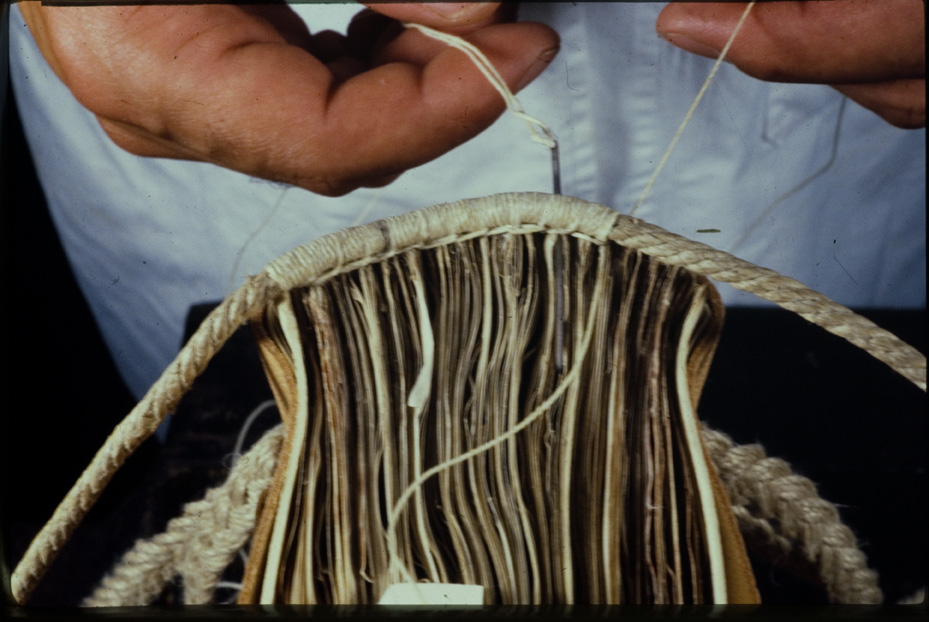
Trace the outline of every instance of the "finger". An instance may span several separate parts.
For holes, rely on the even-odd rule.
[[[385,41],[396,36],[403,28],[397,21],[366,8],[354,16],[347,29],[347,41],[353,55],[358,59],[370,60],[374,50],[381,46]]]
[[[845,83],[925,77],[924,5],[922,0],[836,0],[828,2],[763,2],[755,5],[729,51],[727,59],[750,75],[764,80],[790,82]],[[724,46],[745,8],[744,3],[671,3],[663,10],[656,25],[659,34],[682,49],[714,58]]]
[[[265,21],[273,27],[284,39],[289,44],[308,49],[311,44],[311,37],[310,32],[303,20],[301,20],[293,9],[286,4],[274,4],[266,3],[253,5],[238,5],[242,11],[257,18]]]
[[[325,143],[334,145],[336,159],[350,159],[357,170],[356,176],[395,174],[430,160],[471,138],[491,124],[505,108],[499,95],[465,54],[447,46],[422,67],[412,63],[391,63],[357,76],[339,87],[329,101],[327,123],[332,133]],[[536,24],[507,24],[488,27],[470,38],[488,57],[511,88],[517,90],[543,71],[557,49],[557,36],[549,28]],[[359,115],[358,102],[363,102],[364,112]]]
[[[196,157],[264,178],[287,182],[327,195],[339,195],[429,161],[484,130],[505,109],[501,98],[467,57],[457,50],[445,48],[423,67],[407,63],[393,63],[367,71],[338,86],[332,78],[321,78],[319,62],[298,50],[265,44],[243,46],[206,66],[189,68],[192,75],[175,79],[177,105],[164,112],[160,125],[152,128],[143,121],[120,127],[124,147],[131,140],[147,139],[146,152],[136,143],[135,152],[172,157]],[[512,89],[517,89],[545,69],[558,38],[546,27],[532,24],[511,24],[491,27],[473,36],[473,40],[488,56]],[[220,93],[213,91],[211,85],[223,85]]]
[[[170,7],[142,6],[123,13],[121,7],[65,8],[49,10],[57,29],[53,44],[60,53],[65,80],[82,103],[101,118],[105,129],[121,144],[140,154],[205,160],[258,177],[291,183],[324,194],[343,194],[372,179],[387,178],[432,159],[482,131],[504,110],[502,99],[463,53],[447,47],[424,65],[393,63],[367,71],[339,84],[325,65],[303,49],[289,44],[272,28],[225,4]],[[540,73],[557,50],[557,34],[539,24],[501,24],[473,34],[473,42],[484,50],[511,88],[517,88]]]
[[[413,22],[456,34],[463,35],[480,29],[486,26],[504,21],[512,8],[512,3],[488,2],[472,2],[456,3],[452,2],[424,3],[413,2],[407,3],[384,3],[378,2],[367,4],[372,10],[402,22]]]
[[[866,108],[874,112],[893,125],[906,129],[926,127],[926,81],[918,80],[900,80],[891,82],[841,85],[833,85],[834,88]]]
[[[389,31],[389,37],[385,37],[381,44],[373,53],[371,59],[374,64],[382,65],[394,62],[410,63],[415,65],[424,66],[433,58],[444,50],[448,49],[448,44],[428,36],[417,30],[400,27],[394,31]]]
[[[137,156],[199,161],[206,161],[203,155],[147,131],[142,127],[96,115],[101,127],[111,140],[119,147]]]

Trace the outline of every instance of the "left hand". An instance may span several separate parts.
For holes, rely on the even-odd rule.
[[[338,196],[363,186],[382,186],[406,170],[432,160],[479,134],[506,110],[504,101],[467,55],[414,31],[407,31],[387,17],[416,21],[464,35],[486,53],[510,88],[518,91],[541,73],[558,50],[558,35],[544,24],[509,23],[508,7],[497,3],[376,5],[383,18],[364,11],[351,22],[346,37],[327,30],[312,35],[300,17],[286,4],[160,4],[92,6],[53,6],[34,1],[20,3],[21,12],[48,64],[116,145],[135,155],[209,162],[256,177],[289,183],[323,195]]]
[[[725,58],[749,75],[766,81],[820,83],[829,85],[897,127],[917,128],[926,126],[925,40],[925,13],[923,0],[835,0],[826,2],[807,1],[760,2],[755,5]],[[723,48],[745,8],[745,3],[686,3],[670,3],[659,16],[656,27],[661,36],[682,49],[715,59]]]

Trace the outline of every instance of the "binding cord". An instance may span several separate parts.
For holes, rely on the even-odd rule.
[[[831,603],[880,603],[882,598],[876,573],[869,569],[851,531],[841,523],[836,506],[820,498],[812,481],[794,474],[787,462],[767,456],[760,445],[736,445],[729,436],[702,425],[701,434],[708,454],[727,490],[747,545],[762,558],[784,560],[824,587]],[[87,606],[134,606],[150,604],[178,574],[185,588],[185,604],[209,603],[213,590],[224,587],[220,579],[222,563],[204,564],[204,547],[209,547],[209,559],[232,561],[253,528],[259,507],[255,502],[268,490],[285,432],[282,424],[266,433],[234,468],[226,482],[207,493],[203,500],[186,505],[182,516],[170,522],[167,531],[147,540],[139,540],[83,604]],[[398,502],[396,509],[434,472],[472,457],[465,454],[422,474]],[[925,591],[921,590],[898,604],[923,604]],[[204,517],[220,527],[218,531],[206,533],[207,541],[202,541]],[[489,442],[496,444],[506,439],[502,437]],[[505,436],[520,432],[514,427]],[[478,452],[486,449],[483,445],[472,450]]]
[[[212,353],[244,321],[259,314],[266,304],[282,293],[281,285],[264,273],[250,281],[222,304],[220,311],[211,314],[139,406],[121,424],[34,542],[11,578],[14,596],[22,604],[81,517],[128,454],[154,429],[206,365]],[[202,586],[219,584],[220,563],[204,564],[202,558],[186,549],[193,547],[203,553],[199,537],[190,524],[219,512],[213,505],[218,504],[237,516],[235,534],[206,546],[229,563],[254,529],[254,519],[262,496],[268,488],[284,433],[282,425],[267,435],[245,459],[238,461],[219,494],[208,493],[201,506],[186,507],[183,516],[170,524],[168,533],[148,541],[139,541],[133,550],[138,556],[127,555],[113,573],[125,578],[110,585],[111,597],[105,604],[145,604],[146,599],[126,598],[126,594],[137,594],[141,584],[162,586],[177,574],[184,576],[185,586],[196,584],[206,572]],[[783,510],[793,502],[792,494],[777,492],[765,503],[752,491],[765,489],[755,471],[744,463],[732,469],[721,462],[730,452],[731,442],[713,442],[703,430],[708,453],[722,475],[743,529],[754,527],[771,535],[774,544],[806,541],[803,550],[809,562],[834,577],[835,590],[827,587],[831,602],[855,602],[880,600],[875,577],[860,571],[863,557],[828,554],[828,550],[854,543],[836,530],[803,517],[804,510]],[[546,403],[491,444],[498,444],[514,436],[554,402],[577,375],[579,367],[575,364]],[[421,483],[441,470],[472,457],[466,453],[421,474],[393,509],[397,515]],[[593,331],[587,326],[578,357],[581,361]],[[815,488],[799,482],[808,500],[815,496]],[[921,360],[921,379],[913,382],[925,387],[925,357]],[[185,589],[186,602],[209,602],[195,598]],[[176,564],[180,558],[188,561],[167,571],[164,564]],[[205,538],[215,540],[220,533],[208,529]],[[486,451],[490,446],[480,446],[468,453]],[[822,514],[830,523],[832,512],[827,509]],[[258,473],[244,473],[247,467],[255,468]],[[754,462],[766,460],[762,453]],[[736,36],[734,32],[723,54]],[[233,497],[228,504],[221,497]],[[236,508],[249,507],[241,514]]]

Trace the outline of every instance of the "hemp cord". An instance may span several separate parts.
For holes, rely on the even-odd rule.
[[[125,460],[149,437],[174,408],[212,357],[239,326],[262,312],[269,301],[281,294],[276,284],[264,274],[251,278],[211,313],[139,403],[113,431],[31,544],[11,576],[11,589],[16,602],[24,604],[59,552]]]
[[[166,531],[147,540],[139,539],[88,598],[83,602],[83,606],[137,606],[150,604],[176,576],[181,576],[185,604],[211,604],[220,577],[252,535],[262,500],[273,478],[274,469],[285,434],[282,423],[266,433],[235,465],[223,485],[208,491],[202,500],[186,504],[181,515],[168,523]]]
[[[392,219],[389,227],[379,221],[360,240],[359,228],[341,232],[292,251],[271,263],[261,275],[250,279],[211,314],[135,409],[119,424],[29,548],[10,579],[15,600],[23,604],[56,555],[125,459],[156,429],[232,332],[292,287],[318,281],[408,250],[433,247],[453,241],[498,233],[526,233],[544,231],[574,235],[600,243],[613,242],[755,294],[796,313],[869,352],[926,390],[926,358],[886,331],[796,281],[709,247],[603,208],[576,199],[533,193],[501,195],[423,210]],[[754,532],[770,534],[766,517],[773,517],[787,526],[783,533],[767,539],[785,550],[799,537],[809,560],[819,560],[820,566],[843,577],[838,582],[825,580],[831,598],[845,602],[847,584],[854,597],[873,601],[881,595],[860,584],[867,573],[850,532],[839,523],[835,507],[824,502],[804,504],[796,517],[784,513],[785,502],[818,499],[811,481],[780,473],[775,460],[746,484],[756,485],[764,517],[756,519],[747,510],[739,512],[740,522]],[[466,53],[503,96],[509,111],[528,123],[533,140],[551,148],[557,159],[557,145],[549,128],[526,113],[481,52],[461,39],[411,24],[425,34],[443,40]],[[633,211],[645,198],[751,8],[750,3]],[[202,602],[207,591],[200,575],[186,581],[188,602]],[[205,564],[214,573],[219,562],[201,559],[196,552],[175,564],[180,568]],[[583,219],[574,211],[584,207],[589,211]],[[145,557],[146,544],[140,542],[138,555]],[[439,218],[428,218],[442,208]],[[776,502],[762,492],[773,494]]]
[[[791,560],[800,554],[801,574],[812,574],[824,588],[830,602],[846,604],[881,603],[882,597],[876,572],[869,569],[850,529],[842,523],[836,506],[820,498],[812,481],[793,473],[785,460],[767,457],[761,445],[736,445],[727,435],[703,426],[702,435],[708,454],[724,483],[747,544],[761,558],[778,561]],[[284,437],[283,424],[266,433],[231,471],[226,483],[207,492],[203,500],[185,505],[182,516],[171,521],[165,532],[147,540],[139,540],[83,604],[87,606],[134,606],[150,604],[177,575],[183,580],[185,604],[210,604],[222,573],[254,531],[260,501],[270,485],[277,456]]]
[[[429,248],[453,241],[504,232],[514,233],[547,232],[573,235],[602,244],[613,242],[748,291],[795,312],[870,353],[925,390],[926,386],[926,357],[885,330],[797,282],[707,246],[670,233],[606,207],[573,198],[539,193],[512,193],[435,206],[321,238],[277,258],[260,275],[251,278],[208,316],[166,371],[124,421],[119,424],[27,550],[10,578],[15,601],[24,602],[81,520],[126,458],[157,428],[236,328],[256,316],[291,288],[307,285],[414,248]]]
[[[883,602],[877,573],[868,568],[865,556],[859,548],[853,533],[841,520],[837,507],[819,496],[813,481],[792,472],[788,463],[781,459],[767,457],[762,446],[755,444],[738,446],[724,434],[704,426],[702,432],[705,446],[726,488],[747,546],[759,553],[767,552],[766,557],[790,559],[800,553],[804,561],[815,569],[831,603],[854,604],[875,604]]]

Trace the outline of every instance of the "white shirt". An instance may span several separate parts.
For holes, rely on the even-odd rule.
[[[221,298],[279,254],[332,231],[440,202],[507,191],[551,191],[549,151],[530,140],[524,122],[506,115],[480,136],[435,161],[404,174],[386,189],[361,189],[345,197],[331,198],[256,179],[209,164],[136,157],[116,147],[45,63],[15,6],[11,12],[11,72],[15,96],[55,225],[81,287],[128,386],[140,397],[178,352],[189,306]],[[635,216],[797,279],[845,305],[856,307],[924,307],[926,300],[925,130],[897,130],[825,85],[768,84],[748,77],[724,63],[651,193]],[[653,26],[662,3],[543,3],[521,5],[520,19],[549,23],[562,36],[562,50],[544,73],[518,96],[528,113],[544,121],[558,137],[562,160],[562,192],[628,212],[635,203],[714,62],[679,50],[659,38]],[[296,5],[312,31],[343,26],[359,6]],[[726,304],[758,304],[757,299],[720,285]]]

